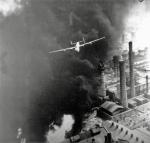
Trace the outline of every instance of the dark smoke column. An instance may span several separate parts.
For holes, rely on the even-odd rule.
[[[120,73],[120,95],[121,103],[123,107],[128,108],[127,96],[126,83],[126,79],[125,66],[125,62],[124,61],[120,61],[119,63]]]
[[[133,54],[132,47],[132,43],[130,40],[129,45],[129,61],[130,75],[130,96],[131,98],[135,96],[135,88],[134,75],[134,67],[133,63],[134,65],[133,58]]]

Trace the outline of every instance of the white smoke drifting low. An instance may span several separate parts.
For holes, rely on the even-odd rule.
[[[129,41],[133,41],[134,45],[134,51],[141,50],[145,48],[146,47],[150,46],[150,40],[149,42],[150,32],[150,26],[149,28],[150,22],[150,17],[149,2],[144,2],[142,3],[137,3],[134,5],[132,7],[128,14],[124,20],[124,29],[123,33],[124,35],[123,44],[126,44]],[[122,46],[125,47],[124,45]]]
[[[63,122],[61,127],[59,127],[55,125],[54,124],[54,128],[53,132],[52,130],[49,131],[47,135],[47,139],[49,143],[59,143],[64,140],[65,135],[65,131],[68,131],[72,129],[72,126],[74,122],[73,117],[70,115],[64,115],[63,118]]]
[[[0,0],[0,14],[1,12],[3,16],[7,16],[13,13],[15,13],[22,9],[21,0]]]
[[[124,20],[125,26],[123,34],[124,38],[123,37],[122,47],[123,49],[127,49],[128,47],[127,45],[128,41],[132,41],[133,43],[133,49],[136,53],[138,50],[142,50],[147,49],[147,53],[146,60],[150,60],[149,56],[150,52],[150,39],[149,41],[150,33],[150,11],[149,9],[150,5],[149,1],[145,1],[141,3],[136,3],[136,4],[132,6],[131,11],[130,9],[129,13]]]

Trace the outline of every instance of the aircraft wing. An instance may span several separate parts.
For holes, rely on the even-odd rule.
[[[98,39],[85,43],[80,45],[80,47],[83,46],[94,43],[95,42],[106,38],[104,37]]]
[[[74,47],[70,47],[68,48],[57,50],[51,51],[47,53],[51,53],[49,54],[54,53],[65,51],[70,50],[76,48]]]

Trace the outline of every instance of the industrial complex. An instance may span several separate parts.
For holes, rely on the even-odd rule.
[[[106,63],[106,66],[101,63],[98,66],[100,67],[101,71],[99,75],[99,79],[101,84],[98,90],[98,96],[103,102],[99,107],[95,108],[94,115],[86,121],[87,125],[83,129],[80,134],[66,139],[61,143],[72,143],[76,142],[81,143],[150,143],[150,104],[149,81],[149,63],[146,58],[147,49],[134,53],[133,48],[132,42],[129,42],[129,51],[123,51],[122,55],[115,55],[112,60]]]

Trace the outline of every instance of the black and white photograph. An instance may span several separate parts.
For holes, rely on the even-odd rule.
[[[150,0],[0,0],[0,143],[150,143]]]

